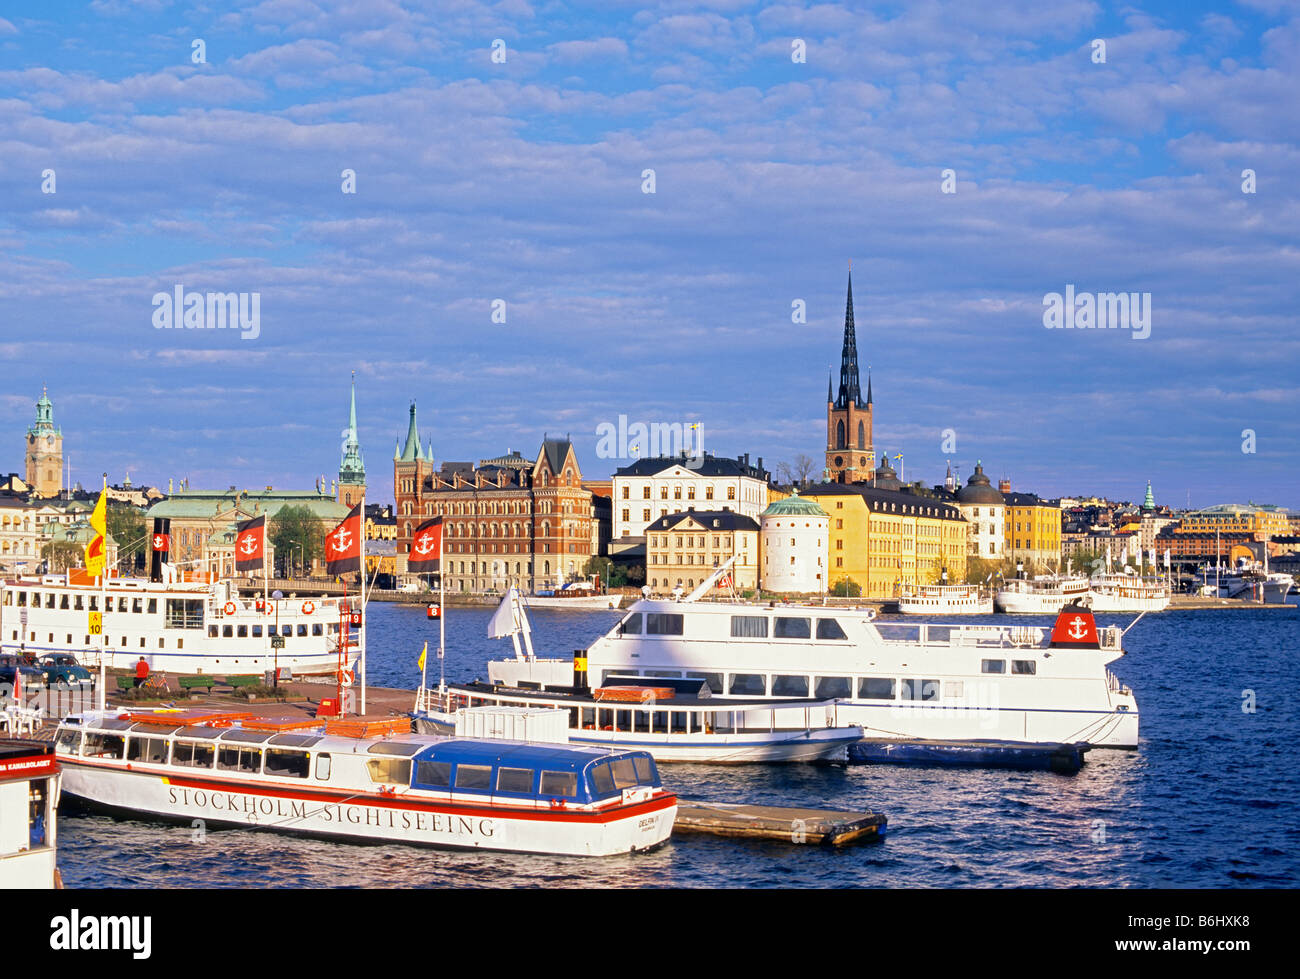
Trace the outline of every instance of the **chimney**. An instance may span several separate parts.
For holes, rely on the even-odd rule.
[[[1008,478],[1003,477],[999,481],[998,488],[1001,493],[1006,494],[1011,492],[1011,484]]]
[[[163,579],[162,572],[162,565],[168,561],[170,545],[169,547],[170,519],[154,517],[153,522],[153,532],[150,539],[149,580],[156,583],[161,583]]]

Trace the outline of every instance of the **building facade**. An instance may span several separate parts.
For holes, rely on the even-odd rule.
[[[813,500],[802,498],[796,489],[789,497],[774,501],[763,511],[761,518],[760,585],[764,591],[780,593],[823,594],[827,591],[827,567],[830,517],[822,507]]]
[[[982,462],[977,462],[974,472],[968,479],[966,485],[957,491],[956,499],[959,510],[969,523],[967,555],[985,560],[1000,561],[1005,551],[1005,501],[1002,493],[991,486],[991,481],[983,471]]]
[[[612,479],[613,539],[643,538],[649,525],[662,517],[692,509],[730,511],[748,517],[756,522],[768,503],[769,473],[763,469],[761,457],[751,466],[748,453],[734,459],[705,454],[701,457],[646,458],[617,470]]]
[[[57,497],[62,489],[63,475],[63,441],[61,430],[53,426],[52,405],[45,389],[36,405],[37,410],[35,423],[27,430],[25,452],[26,482],[31,488],[34,495],[42,497]]]
[[[861,393],[850,273],[848,286],[838,391],[833,396],[831,381],[828,377],[826,461],[825,476],[827,480],[849,483],[870,479],[874,465],[872,389],[870,376],[865,402]]]
[[[731,569],[732,581],[737,591],[755,590],[758,586],[759,538],[760,524],[752,518],[729,510],[698,511],[690,510],[663,516],[651,522],[646,533],[647,562],[646,579],[652,593],[658,595],[670,594],[678,586],[688,593],[712,574],[715,569],[733,557],[737,558]],[[715,586],[708,595],[731,594],[731,588]]]
[[[946,569],[950,581],[963,581],[966,574],[968,524],[956,505],[895,490],[882,490],[866,484],[825,483],[806,488],[801,496],[817,503],[829,515],[828,580],[832,592],[841,581],[857,584],[863,597],[884,599],[896,596],[902,588],[938,583]]]
[[[1004,541],[1005,553],[1011,560],[1024,564],[1026,570],[1036,572],[1056,571],[1062,566],[1062,513],[1058,503],[1041,499],[1033,494],[1008,492],[1002,492],[1005,505]]]

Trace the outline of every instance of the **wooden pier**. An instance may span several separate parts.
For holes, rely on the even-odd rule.
[[[674,833],[704,833],[727,837],[774,840],[793,844],[837,846],[855,842],[870,842],[884,838],[888,819],[881,813],[839,811],[731,803],[705,802],[680,799]]]

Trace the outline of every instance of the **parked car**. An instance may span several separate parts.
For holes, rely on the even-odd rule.
[[[45,689],[47,685],[46,675],[43,670],[35,666],[24,663],[22,657],[11,654],[2,654],[0,658],[0,688],[4,688],[6,694],[12,692],[16,674],[21,672],[24,689],[28,692]]]
[[[43,672],[48,686],[57,689],[92,688],[94,684],[93,676],[87,669],[79,664],[74,655],[63,653],[45,655],[38,660],[38,666]]]

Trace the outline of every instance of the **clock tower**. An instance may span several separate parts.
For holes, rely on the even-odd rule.
[[[848,285],[839,387],[835,392],[828,377],[826,465],[825,470],[828,479],[835,482],[852,483],[873,478],[875,458],[873,439],[873,401],[870,375],[865,401],[861,393],[850,273]]]
[[[55,497],[59,495],[62,485],[63,448],[61,430],[55,428],[52,418],[52,405],[44,388],[42,396],[36,405],[37,413],[35,424],[28,429],[26,437],[26,481],[36,495],[42,497]]]

